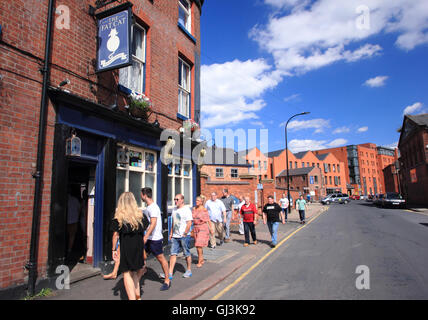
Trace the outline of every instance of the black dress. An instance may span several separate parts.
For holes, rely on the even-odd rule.
[[[112,230],[119,233],[120,247],[120,272],[133,271],[138,271],[143,267],[144,263],[143,251],[144,249],[144,228],[140,223],[137,230],[132,230],[132,228],[129,224],[125,223],[119,229],[119,223],[115,218],[112,223]]]

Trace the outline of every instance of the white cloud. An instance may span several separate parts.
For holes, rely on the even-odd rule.
[[[371,87],[380,87],[385,85],[385,82],[388,78],[388,76],[376,76],[378,77],[371,78],[365,81],[364,85]]]
[[[419,45],[428,43],[428,1],[424,0],[371,0],[367,2],[369,11],[366,16],[363,12],[356,10],[364,3],[359,0],[321,0],[317,1],[295,0],[265,0],[266,4],[273,6],[276,10],[266,25],[257,25],[250,31],[250,37],[259,43],[260,47],[273,55],[276,67],[282,74],[290,76],[307,72],[339,61],[352,62],[378,55],[382,49],[379,45],[367,43],[368,39],[373,40],[373,36],[383,33],[391,33],[397,36],[396,45],[405,50],[410,50]]]
[[[422,109],[423,105],[421,102],[417,102],[412,105],[407,106],[404,110],[403,113],[403,115],[409,114],[413,114],[417,112],[422,113],[423,113],[426,111]]]
[[[284,102],[289,102],[295,100],[297,100],[300,96],[300,94],[294,94],[289,96],[285,98],[284,97]]]
[[[384,147],[391,148],[393,149],[398,148],[398,141],[387,145],[384,145]]]
[[[346,133],[350,132],[350,129],[348,127],[344,126],[342,127],[340,127],[334,130],[333,133],[334,134]]]
[[[347,143],[347,139],[343,139],[339,138],[329,142],[326,140],[316,140],[306,139],[302,140],[296,139],[291,140],[288,144],[290,151],[294,153],[298,152],[311,150],[312,151],[323,149],[336,147],[344,145]]]
[[[262,59],[243,61],[236,60],[221,64],[203,65],[201,71],[202,100],[201,105],[202,116],[201,118],[202,126],[206,128],[235,124],[242,121],[250,119],[258,119],[256,112],[261,110],[266,104],[261,96],[268,90],[275,87],[281,80],[277,72],[271,70],[271,67]]]
[[[330,127],[330,120],[323,119],[319,118],[320,119],[304,120],[294,120],[290,122],[289,121],[288,127],[287,125],[288,130],[293,130],[298,131],[296,130],[312,129],[316,129],[314,133],[318,133],[323,132],[324,129]],[[286,122],[284,122],[279,125],[284,127],[285,123]]]
[[[368,131],[368,127],[366,126],[362,127],[361,127],[357,129],[357,132],[360,133]]]
[[[342,138],[338,138],[340,139],[336,139],[327,144],[327,146],[331,148],[336,147],[342,146],[346,144],[347,142],[347,140]]]

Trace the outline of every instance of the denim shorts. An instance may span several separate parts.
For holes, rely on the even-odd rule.
[[[181,238],[172,238],[171,248],[171,252],[170,255],[179,255],[177,254],[181,251],[179,250],[182,249],[185,257],[187,257],[191,255],[189,248],[189,244],[185,236]]]

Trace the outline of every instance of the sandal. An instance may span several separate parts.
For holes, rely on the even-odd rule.
[[[195,265],[199,268],[201,268],[204,263],[204,260],[203,260],[197,263],[199,264]]]

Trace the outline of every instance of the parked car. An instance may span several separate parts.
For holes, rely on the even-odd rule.
[[[351,195],[349,198],[352,200],[360,200],[360,196],[358,195]]]
[[[383,197],[384,199],[384,194],[377,194],[373,199],[373,204],[377,206],[381,206],[382,205]]]
[[[351,201],[350,200],[349,196],[347,194],[337,193],[333,193],[322,199],[320,203],[329,205],[331,203],[337,203],[346,204]]]
[[[368,202],[372,202],[374,197],[372,196],[374,195],[367,195],[366,200]]]
[[[362,195],[358,196],[361,197],[358,199],[362,200],[366,200],[366,196]]]
[[[387,192],[383,198],[381,203],[380,205],[385,208],[386,207],[396,207],[405,208],[406,204],[406,202],[399,193],[393,192]]]

